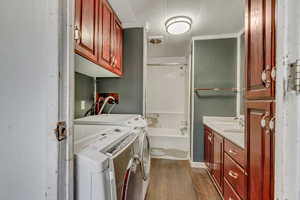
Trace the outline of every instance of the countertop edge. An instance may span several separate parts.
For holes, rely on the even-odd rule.
[[[220,129],[215,126],[210,123],[203,121],[203,125],[204,125],[215,131],[215,132],[223,137],[234,144],[243,149],[245,149],[245,144],[243,145],[237,143],[236,141],[232,140],[232,138],[228,137],[229,136],[222,132],[224,131]],[[245,138],[244,141],[245,143]]]

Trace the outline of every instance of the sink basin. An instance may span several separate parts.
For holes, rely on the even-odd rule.
[[[238,123],[214,123],[215,125],[223,129],[241,129]]]
[[[243,129],[224,129],[224,132],[239,133],[243,133]]]

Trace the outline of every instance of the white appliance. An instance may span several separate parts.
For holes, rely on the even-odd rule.
[[[125,114],[102,114],[100,115],[90,116],[83,118],[78,119],[74,121],[75,133],[83,135],[93,132],[99,128],[99,125],[104,126],[102,125],[110,126],[108,125],[130,127],[137,131],[139,136],[139,144],[136,145],[136,149],[142,173],[143,185],[142,199],[144,199],[146,195],[149,183],[150,170],[151,166],[150,145],[150,141],[147,132],[148,131],[147,127],[147,123],[145,119],[141,115]]]
[[[81,118],[74,120],[74,124],[77,125],[116,125],[120,126],[139,127],[147,127],[147,123],[145,119],[140,115],[128,114],[103,114],[99,115],[94,115]]]
[[[91,134],[86,137],[81,138],[75,142],[75,182],[76,192],[75,196],[76,200],[120,200],[125,199],[136,200],[140,200],[142,196],[136,196],[136,198],[126,198],[129,190],[133,190],[129,193],[142,194],[142,181],[138,182],[138,171],[137,167],[138,162],[134,146],[139,142],[138,137],[138,132],[128,127],[116,127],[106,128],[96,134]],[[135,179],[135,182],[130,181]]]

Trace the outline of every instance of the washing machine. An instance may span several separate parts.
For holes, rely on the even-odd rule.
[[[142,200],[142,179],[140,178],[142,171],[135,150],[135,146],[139,141],[139,132],[128,127],[116,127],[106,128],[96,134],[92,134],[79,140],[75,141],[75,192],[75,199],[80,200]],[[129,196],[133,194],[135,196]]]
[[[103,125],[108,126],[112,125],[115,126],[129,127],[133,129],[138,132],[138,140],[139,142],[135,144],[135,150],[136,160],[139,160],[137,167],[141,169],[142,189],[143,191],[141,200],[145,198],[149,184],[150,178],[151,159],[150,152],[150,140],[148,134],[147,123],[145,119],[141,115],[125,114],[102,114],[100,115],[90,116],[78,119],[74,121],[75,133],[80,135],[84,135],[88,133],[95,132],[99,125]],[[131,191],[130,186],[128,191]],[[132,192],[128,192],[128,194]]]

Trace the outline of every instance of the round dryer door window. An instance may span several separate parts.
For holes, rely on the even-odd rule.
[[[144,180],[147,180],[149,178],[151,165],[151,161],[150,146],[150,142],[149,137],[145,134],[142,142],[141,151],[141,162],[143,177]]]

